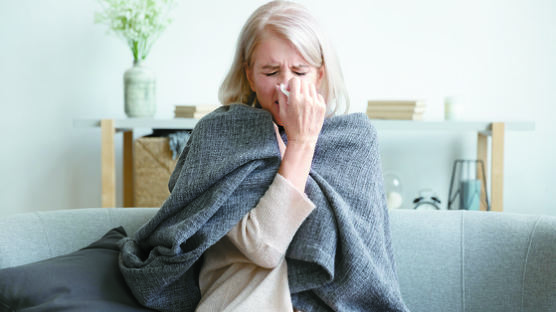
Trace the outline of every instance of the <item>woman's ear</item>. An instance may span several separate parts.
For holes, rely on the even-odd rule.
[[[317,69],[317,79],[316,84],[317,90],[319,90],[321,86],[322,78],[323,80],[325,72],[324,67],[324,65],[321,66],[321,67]]]

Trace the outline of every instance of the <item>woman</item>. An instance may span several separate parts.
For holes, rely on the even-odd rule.
[[[242,29],[232,67],[220,89],[220,100],[225,105],[239,102],[259,107],[271,113],[275,123],[283,127],[288,143],[286,147],[276,126],[277,139],[282,155],[282,161],[275,179],[257,206],[252,210],[230,231],[226,237],[207,251],[200,275],[200,283],[202,298],[197,311],[292,311],[290,295],[287,278],[287,265],[284,257],[286,250],[298,227],[315,207],[304,193],[314,151],[327,109],[331,115],[334,109],[328,107],[323,94],[331,100],[344,93],[341,74],[333,54],[321,54],[321,42],[315,39],[324,38],[311,15],[300,5],[283,1],[274,1],[262,6],[252,14]],[[280,85],[286,85],[289,92],[289,98],[280,89]],[[308,28],[302,29],[301,23]]]
[[[347,311],[406,311],[399,292],[393,260],[374,129],[362,113],[333,117],[343,107],[346,111],[349,104],[339,66],[331,47],[312,16],[300,5],[285,1],[272,1],[257,9],[243,27],[232,66],[220,89],[220,100],[225,106],[199,121],[170,179],[171,194],[155,218],[138,231],[135,240],[123,242],[121,268],[128,284],[139,301],[147,306],[162,310],[209,311]]]

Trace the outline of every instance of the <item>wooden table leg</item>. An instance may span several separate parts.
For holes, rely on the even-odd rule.
[[[123,207],[134,207],[133,172],[133,131],[125,131],[123,134]]]
[[[478,180],[482,181],[480,182],[486,181],[486,177],[482,174],[488,172],[487,162],[488,148],[488,135],[483,133],[478,133],[477,142],[477,159],[482,161],[484,169],[477,165],[477,171],[476,175]],[[487,210],[486,191],[486,185],[481,185],[480,210],[485,211]]]
[[[114,137],[115,133],[114,120],[108,119],[103,119],[101,122],[101,178],[102,182],[101,191],[101,205],[103,208],[114,207],[116,206],[116,193],[115,160]]]
[[[504,123],[497,122],[492,124],[491,161],[491,196],[492,202],[491,206],[493,211],[503,211],[503,182],[504,173],[503,175],[504,167],[504,145],[505,127]]]

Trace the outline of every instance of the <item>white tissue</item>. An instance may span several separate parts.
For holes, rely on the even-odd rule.
[[[289,97],[290,93],[290,92],[286,90],[286,85],[282,83],[281,85],[280,83],[280,90],[282,93],[288,97]]]

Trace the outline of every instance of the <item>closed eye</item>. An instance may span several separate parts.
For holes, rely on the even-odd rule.
[[[276,75],[279,72],[277,71],[273,71],[275,72],[265,73],[264,74],[264,75],[269,77],[272,76]],[[306,72],[294,72],[295,75],[299,76],[303,76],[307,74]]]

